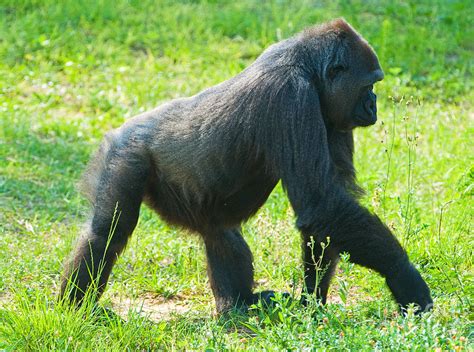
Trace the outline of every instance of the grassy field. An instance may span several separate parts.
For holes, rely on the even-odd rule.
[[[460,350],[473,348],[473,200],[474,4],[472,0],[373,1],[237,1],[1,0],[0,5],[0,193],[0,349],[11,350],[262,350],[388,350]],[[432,289],[435,309],[421,317],[400,317],[381,276],[345,261],[341,266],[331,288],[329,304],[322,308],[313,303],[306,309],[280,298],[276,309],[253,308],[249,316],[221,319],[214,317],[214,302],[207,281],[203,247],[197,237],[168,226],[143,207],[138,226],[124,254],[119,259],[99,309],[85,305],[79,312],[57,303],[58,282],[62,264],[89,213],[88,205],[75,187],[88,159],[106,131],[122,124],[127,118],[176,97],[188,96],[238,73],[258,56],[269,44],[292,35],[307,26],[341,16],[345,17],[374,45],[387,76],[377,87],[380,121],[373,127],[356,132],[356,161],[360,184],[368,191],[361,202],[379,215],[393,230]],[[299,235],[294,226],[294,216],[283,191],[278,186],[263,209],[243,229],[254,254],[258,289],[270,288],[301,295],[303,277],[299,249]]]

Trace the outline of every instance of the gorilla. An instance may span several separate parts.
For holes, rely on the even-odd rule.
[[[297,217],[296,224],[301,233],[306,292],[325,304],[329,286],[341,252],[348,252],[352,262],[374,270],[383,276],[395,299],[403,310],[411,303],[416,304],[419,312],[431,309],[432,301],[428,287],[397,240],[379,218],[360,205],[356,199],[362,190],[357,186],[353,158],[354,149],[353,128],[373,125],[377,119],[376,97],[372,86],[384,76],[376,55],[367,42],[343,18],[307,29],[293,37],[270,46],[254,62],[235,77],[188,98],[177,99],[130,119],[119,128],[109,133],[85,173],[86,190],[93,207],[93,216],[64,269],[60,297],[75,304],[81,303],[88,288],[95,287],[95,299],[103,292],[115,261],[124,248],[137,223],[142,201],[153,209],[167,222],[198,233],[203,239],[207,257],[207,270],[218,313],[225,313],[234,308],[244,309],[258,300],[272,298],[273,291],[253,292],[254,274],[252,254],[240,231],[240,225],[258,211],[280,179]],[[326,269],[317,283],[317,266],[313,259],[322,256],[320,266]],[[319,245],[308,246],[308,242],[322,243],[329,236],[331,244],[323,251]]]

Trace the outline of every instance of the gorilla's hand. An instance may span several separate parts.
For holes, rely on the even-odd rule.
[[[405,313],[409,304],[413,303],[417,305],[418,307],[416,314],[431,310],[433,306],[433,302],[430,294],[430,290],[422,278],[420,274],[411,263],[407,261],[403,266],[399,267],[395,273],[386,277],[386,282],[393,294],[396,301],[400,304],[402,312]]]

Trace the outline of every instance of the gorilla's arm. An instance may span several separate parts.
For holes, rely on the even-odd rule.
[[[347,151],[341,155],[331,153],[328,143],[328,138],[334,139],[334,135],[328,136],[319,107],[319,101],[314,86],[302,76],[293,78],[286,92],[290,102],[286,112],[294,111],[291,115],[281,116],[280,120],[287,123],[285,140],[280,140],[282,153],[277,160],[283,184],[287,191],[291,203],[297,215],[297,225],[302,233],[307,290],[313,292],[317,286],[314,262],[312,258],[318,258],[320,254],[319,243],[330,237],[330,244],[321,263],[326,267],[327,276],[322,278],[317,294],[325,301],[328,285],[340,252],[349,252],[351,261],[377,271],[386,278],[388,284],[398,303],[405,307],[409,302],[414,302],[424,309],[432,303],[428,288],[419,274],[409,261],[407,254],[387,227],[381,222],[379,218],[360,205],[341,180],[350,180],[351,184],[355,175],[351,166],[352,152],[351,135],[339,136],[339,139],[345,139],[346,147],[337,149],[339,153]],[[307,248],[312,236],[316,244],[312,251]]]

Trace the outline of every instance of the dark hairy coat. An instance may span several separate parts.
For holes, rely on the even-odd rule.
[[[103,258],[104,271],[91,270],[99,281],[99,293],[103,290],[116,257],[123,249],[137,222],[140,204],[144,201],[167,221],[199,233],[206,244],[209,277],[219,311],[224,312],[235,307],[244,307],[260,298],[272,295],[270,290],[258,295],[252,292],[253,280],[252,255],[239,230],[241,223],[250,217],[262,206],[280,179],[297,216],[297,225],[301,232],[307,293],[315,293],[325,302],[331,277],[341,252],[348,252],[352,261],[376,270],[385,277],[396,299],[404,307],[412,301],[424,309],[432,304],[428,288],[416,269],[411,265],[405,252],[386,226],[357,202],[357,196],[361,191],[356,184],[352,159],[354,150],[352,129],[376,122],[376,99],[372,89],[374,83],[384,77],[375,54],[366,41],[341,19],[306,30],[294,37],[272,45],[256,61],[235,77],[189,98],[177,99],[129,120],[120,128],[109,133],[86,172],[85,186],[94,210],[91,224],[80,242],[64,274],[63,294],[79,302],[93,279],[86,267],[98,267],[97,258]],[[330,245],[324,254],[322,265],[327,269],[320,282],[316,282],[316,263],[311,259],[322,255],[322,248],[310,248],[307,244],[312,240],[318,244],[330,236]],[[107,238],[116,211],[119,215],[114,225],[114,234],[108,245]],[[66,292],[67,282],[73,282],[74,288]]]

